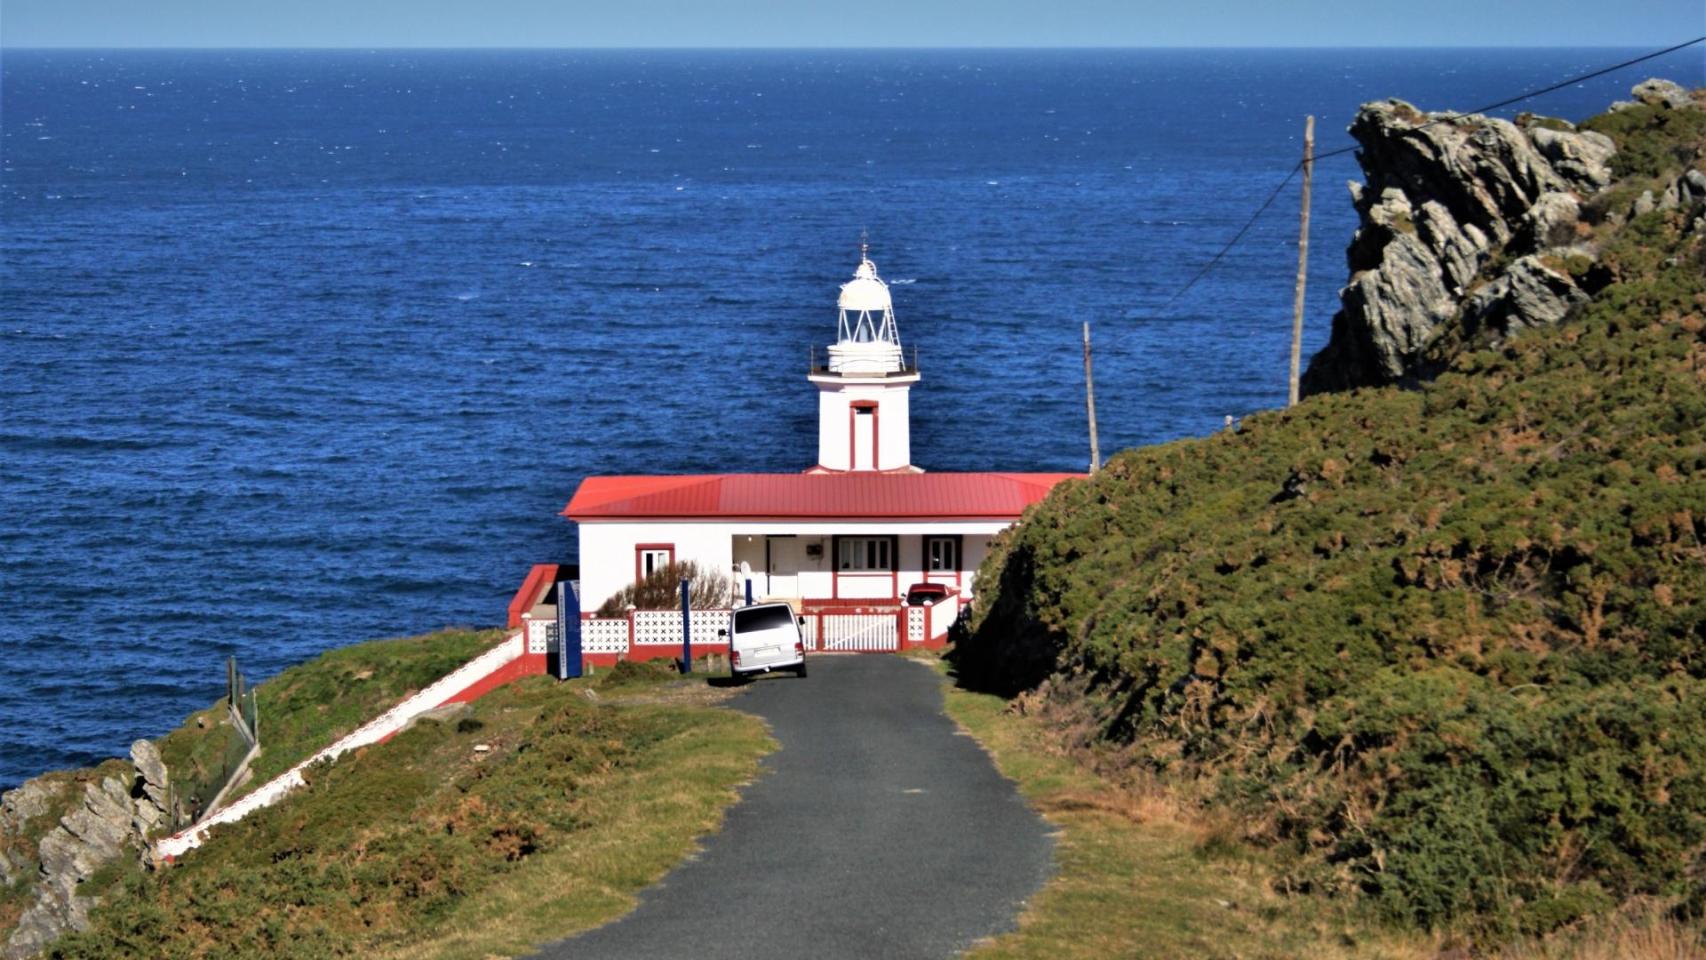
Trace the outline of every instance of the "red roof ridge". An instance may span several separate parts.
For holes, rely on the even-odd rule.
[[[875,518],[898,519],[1015,519],[1061,481],[1085,476],[1074,473],[967,472],[960,473],[859,472],[766,474],[754,473],[586,477],[562,513],[572,519],[794,519]]]

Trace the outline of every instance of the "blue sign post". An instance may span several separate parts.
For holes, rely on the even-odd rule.
[[[691,621],[690,586],[690,579],[683,577],[680,582],[683,636],[683,656],[681,668],[681,672],[685,674],[692,674]]]
[[[557,620],[558,654],[557,675],[560,680],[582,677],[583,672],[583,648],[581,630],[579,582],[565,580],[557,582]]]

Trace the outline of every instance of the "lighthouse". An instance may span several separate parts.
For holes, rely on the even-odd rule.
[[[918,473],[910,458],[909,390],[920,378],[915,366],[908,367],[899,340],[889,288],[879,276],[865,244],[861,244],[861,260],[851,280],[842,285],[838,301],[837,339],[827,350],[827,364],[812,367],[808,378],[819,390],[819,437],[817,465],[810,473],[868,472]]]
[[[863,243],[853,276],[840,287],[835,338],[825,355],[815,350],[809,376],[820,406],[817,463],[802,472],[585,477],[562,513],[577,524],[580,581],[572,596],[579,604],[583,661],[604,664],[628,658],[684,657],[690,634],[696,646],[736,611],[693,609],[690,620],[672,609],[597,610],[659,570],[691,560],[706,578],[728,575],[737,595],[764,602],[787,601],[799,615],[806,652],[897,650],[944,645],[959,612],[978,592],[977,573],[997,537],[1058,484],[1079,475],[1026,472],[925,472],[910,462],[910,391],[920,375],[903,351],[889,289]],[[522,628],[543,659],[556,618],[561,565],[537,565],[510,605],[511,624]]]

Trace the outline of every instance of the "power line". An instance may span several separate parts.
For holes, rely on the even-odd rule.
[[[1422,129],[1436,124],[1455,122],[1474,114],[1481,114],[1593,79],[1706,42],[1705,35],[1672,46],[1523,93],[1469,111],[1438,117],[1415,128]],[[1164,312],[1180,299],[1218,265],[1231,250],[1250,230],[1302,168],[1302,161],[1298,161],[1232,237],[1181,287],[1159,309]],[[1359,147],[1349,146],[1314,155],[1314,162],[1356,151]]]
[[[1560,82],[1474,109],[1434,119],[1417,127],[1421,129],[1437,124],[1455,122],[1475,114],[1482,114],[1612,73],[1622,69],[1664,56],[1706,41],[1706,35],[1679,44],[1610,66],[1564,80]],[[1351,146],[1318,155],[1316,159],[1353,152],[1358,148]]]

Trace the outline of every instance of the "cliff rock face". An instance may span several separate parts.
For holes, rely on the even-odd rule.
[[[1399,100],[1364,105],[1350,127],[1367,183],[1350,187],[1361,222],[1347,253],[1352,278],[1343,291],[1328,345],[1312,361],[1302,383],[1305,394],[1409,381],[1427,375],[1423,352],[1439,325],[1463,312],[1464,325],[1498,335],[1529,326],[1554,323],[1586,295],[1568,274],[1547,264],[1560,256],[1594,257],[1593,247],[1578,242],[1582,200],[1612,183],[1613,141],[1600,133],[1577,131],[1556,120],[1531,121],[1523,125],[1477,115],[1426,114]],[[1496,258],[1509,266],[1490,278],[1482,274]]]
[[[41,838],[33,861],[8,842],[0,859],[0,877],[7,883],[31,878],[36,884],[36,899],[24,912],[0,954],[9,960],[34,957],[66,930],[87,928],[89,910],[96,901],[80,894],[79,887],[105,866],[128,854],[136,857],[146,850],[146,839],[169,823],[168,774],[157,747],[147,740],[138,740],[131,746],[132,776],[110,775],[83,785],[82,795]],[[0,832],[14,839],[63,801],[64,786],[38,778],[0,796]]]

